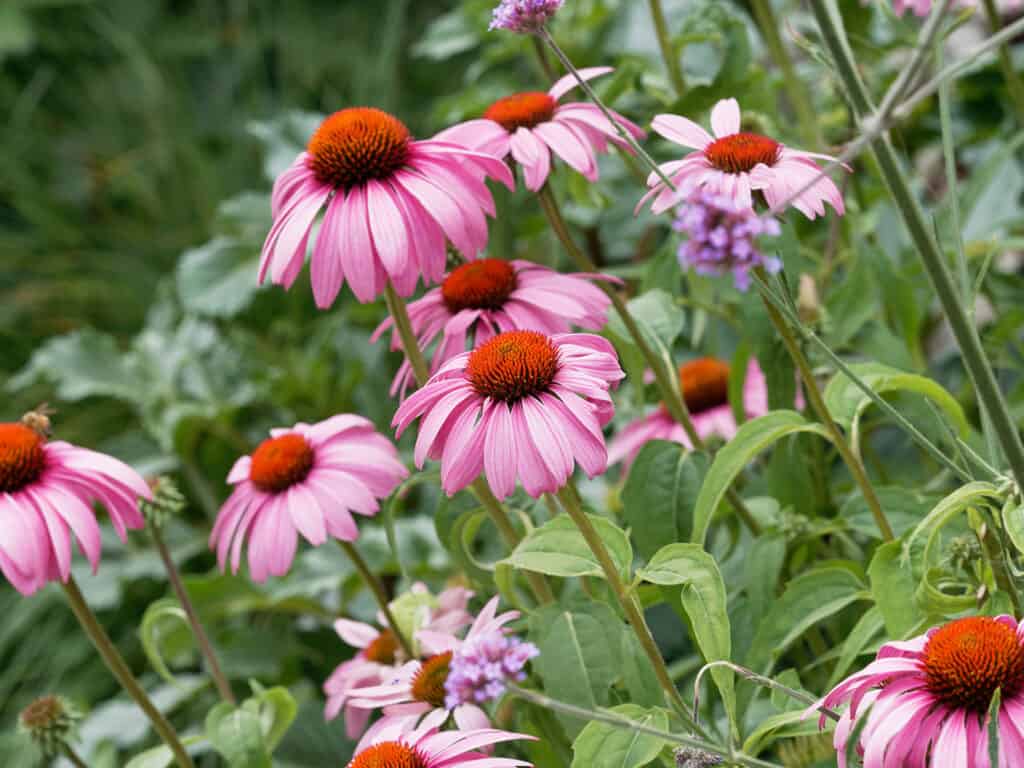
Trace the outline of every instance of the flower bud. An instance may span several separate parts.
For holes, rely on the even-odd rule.
[[[153,500],[139,499],[139,509],[149,525],[159,528],[163,526],[167,519],[179,515],[188,502],[169,476],[160,476],[149,480],[149,484],[153,494]]]
[[[30,737],[47,758],[54,758],[64,753],[66,745],[73,739],[76,725],[83,715],[65,698],[54,695],[48,695],[35,700],[24,709],[19,717],[19,730]]]

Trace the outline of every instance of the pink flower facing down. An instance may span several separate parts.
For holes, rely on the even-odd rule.
[[[479,750],[486,750],[499,743],[520,739],[536,740],[533,736],[487,728],[440,732],[434,727],[422,727],[409,732],[396,727],[381,731],[373,741],[358,746],[348,768],[508,768],[529,767],[531,763],[511,758],[494,758]]]
[[[679,367],[680,387],[696,431],[703,440],[717,435],[729,441],[736,433],[738,428],[728,397],[730,367],[723,361],[708,357],[685,362]],[[622,461],[627,469],[632,464],[643,445],[652,440],[668,440],[692,448],[690,441],[682,427],[676,422],[662,405],[645,417],[633,421],[611,440],[609,447],[609,463],[614,464]],[[750,359],[747,369],[743,394],[744,409],[748,418],[755,418],[768,413],[768,395],[764,376],[756,360]]]
[[[409,472],[399,460],[396,449],[388,439],[374,431],[372,423],[360,416],[341,414],[312,425],[300,423],[291,428],[278,428],[249,456],[240,457],[226,479],[237,487],[222,507],[210,537],[210,547],[216,547],[220,566],[223,570],[230,550],[232,572],[238,572],[243,542],[249,537],[248,560],[251,577],[260,583],[270,575],[281,576],[288,572],[295,555],[299,532],[314,547],[324,543],[329,536],[345,541],[357,540],[359,532],[352,513],[374,516],[379,508],[378,500],[387,497]]]
[[[988,711],[994,691],[1000,689],[998,768],[1013,768],[1024,765],[1024,626],[1005,614],[996,618],[974,617],[955,620],[909,641],[887,643],[879,650],[876,660],[838,685],[806,713],[808,717],[820,706],[833,708],[849,700],[850,705],[836,725],[834,740],[840,768],[847,768],[846,748],[857,720],[867,717],[857,748],[869,768],[994,768],[988,757]]]
[[[501,332],[516,330],[533,330],[551,334],[568,332],[573,325],[589,330],[598,330],[605,324],[610,301],[606,294],[588,281],[607,278],[597,275],[563,274],[546,267],[519,260],[480,259],[460,266],[447,275],[441,285],[407,307],[411,322],[421,348],[426,348],[441,336],[431,360],[431,372],[435,374],[442,364],[465,350],[468,342],[478,346]],[[412,368],[406,359],[392,383],[391,393],[404,395],[412,380]],[[373,342],[394,324],[389,317],[374,331]],[[392,331],[391,350],[402,350],[400,335]]]
[[[492,20],[489,26],[489,30],[502,29],[522,34],[531,34],[539,32],[563,5],[564,0],[501,0],[493,12]]]
[[[127,530],[144,528],[144,520],[138,509],[138,498],[152,499],[150,490],[141,476],[125,464],[109,456],[60,441],[47,441],[44,436],[23,423],[2,423],[0,427],[0,571],[22,595],[29,596],[51,581],[67,582],[70,575],[73,537],[89,561],[94,574],[98,568],[101,554],[101,534],[93,507],[95,501],[104,505],[119,537],[124,542]]]
[[[327,117],[309,141],[307,148],[275,181],[271,203],[274,223],[263,246],[259,271],[260,283],[269,275],[273,283],[290,288],[301,271],[313,222],[321,209],[326,209],[311,257],[311,281],[316,304],[323,309],[332,304],[346,278],[360,302],[374,301],[389,279],[401,296],[411,295],[421,274],[426,282],[436,282],[445,271],[447,238],[466,258],[473,258],[484,249],[488,236],[485,213],[495,216],[494,201],[483,180],[489,176],[513,188],[514,180],[508,167],[494,157],[439,139],[415,141],[400,120],[375,108],[346,108]]]
[[[468,485],[485,470],[488,483],[497,497],[503,500],[513,492],[518,478],[529,495],[536,497],[563,487],[572,475],[576,461],[590,477],[604,472],[608,460],[602,429],[615,411],[608,389],[624,377],[611,344],[602,337],[586,334],[557,334],[550,337],[534,331],[511,331],[496,336],[473,351],[454,356],[421,388],[400,405],[393,422],[399,435],[418,417],[422,418],[413,457],[420,468],[427,457],[441,460],[442,489],[450,496]]]
[[[338,634],[345,643],[360,650],[354,657],[340,664],[324,684],[327,701],[325,709],[325,718],[332,721],[343,709],[347,734],[350,739],[357,739],[365,729],[373,708],[357,708],[349,702],[351,690],[382,685],[394,678],[399,667],[407,660],[398,641],[391,629],[380,629],[372,625],[340,618],[334,625]],[[473,592],[456,586],[437,595],[436,605],[430,606],[424,605],[424,614],[418,623],[421,630],[451,634],[470,624],[473,619],[465,608]],[[410,591],[419,594],[428,593],[425,585],[417,582]],[[386,622],[380,614],[377,621],[383,626]]]
[[[651,126],[657,133],[670,141],[695,150],[683,159],[663,164],[659,168],[678,188],[682,196],[699,187],[730,199],[739,207],[748,208],[753,204],[752,191],[761,191],[769,206],[775,207],[816,178],[812,186],[792,200],[791,205],[811,219],[824,214],[826,201],[842,216],[845,210],[841,194],[833,181],[826,176],[819,176],[820,168],[814,160],[834,161],[831,156],[791,149],[771,138],[742,130],[739,103],[732,98],[718,101],[711,113],[712,136],[700,126],[687,118],[669,114],[656,115]],[[637,210],[653,197],[652,211],[659,214],[678,203],[677,194],[653,173],[647,179],[650,190],[640,201]]]
[[[576,102],[559,105],[558,100],[578,84],[573,75],[567,75],[556,82],[548,92],[524,92],[500,99],[485,110],[484,117],[456,125],[439,134],[436,138],[459,143],[501,158],[511,155],[523,168],[525,184],[530,191],[537,191],[544,185],[550,172],[552,152],[592,183],[599,178],[597,155],[608,151],[609,142],[628,152],[632,150],[596,105]],[[643,129],[613,111],[616,120],[636,139],[646,136]],[[587,80],[612,72],[610,66],[580,69],[581,78]]]
[[[426,659],[409,662],[396,671],[391,680],[381,685],[351,690],[349,694],[351,706],[372,709],[381,708],[384,716],[370,727],[359,746],[374,741],[381,732],[399,726],[404,730],[427,727],[441,727],[451,715],[460,729],[480,728],[490,725],[489,716],[472,700],[450,700],[446,686],[453,672],[456,657],[466,644],[474,645],[484,638],[503,633],[503,626],[519,617],[519,612],[511,611],[496,615],[498,597],[494,597],[484,606],[462,641],[454,633],[428,628],[417,632],[417,639],[423,651],[430,654]]]

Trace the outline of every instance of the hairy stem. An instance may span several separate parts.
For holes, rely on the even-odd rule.
[[[410,641],[401,630],[390,609],[388,596],[383,585],[370,568],[360,553],[351,542],[338,540],[339,545],[349,558],[364,582],[371,591],[389,627],[405,653],[408,659],[416,659],[417,656]]]
[[[686,84],[678,53],[673,46],[661,0],[649,0],[650,11],[662,58],[677,98],[681,99],[686,91]]]
[[[194,764],[181,742],[174,728],[156,707],[140,684],[136,681],[130,669],[118,650],[90,608],[73,577],[69,577],[68,581],[62,585],[71,608],[83,629],[87,634],[108,668],[128,695],[136,702],[146,715],[161,738],[172,752],[180,768],[194,768]]]

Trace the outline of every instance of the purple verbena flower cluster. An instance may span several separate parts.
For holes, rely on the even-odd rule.
[[[503,29],[519,33],[538,33],[546,23],[563,5],[564,0],[502,0],[493,12],[493,17],[489,29]]]
[[[504,635],[501,631],[493,631],[467,640],[454,652],[445,684],[446,695],[445,706],[450,709],[469,703],[479,704],[499,697],[505,692],[507,681],[519,681],[525,678],[524,668],[528,660],[539,655],[539,650],[534,644]]]
[[[683,199],[673,226],[676,231],[688,233],[688,240],[679,247],[678,256],[681,266],[693,268],[698,274],[715,275],[733,274],[735,286],[745,292],[750,286],[750,270],[761,265],[771,273],[779,271],[783,265],[777,257],[766,257],[756,248],[756,238],[762,236],[779,236],[781,229],[775,218],[758,216],[751,208],[738,206],[729,198],[702,190],[695,190]]]

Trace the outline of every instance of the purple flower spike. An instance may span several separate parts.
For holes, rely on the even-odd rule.
[[[516,637],[507,637],[499,629],[467,640],[454,652],[445,684],[446,695],[445,706],[450,709],[469,703],[477,704],[496,699],[505,692],[507,682],[525,680],[524,667],[529,659],[539,655],[537,647]]]
[[[489,29],[503,29],[524,34],[531,34],[539,32],[549,19],[553,17],[563,4],[564,0],[502,0],[493,12],[493,17]]]

